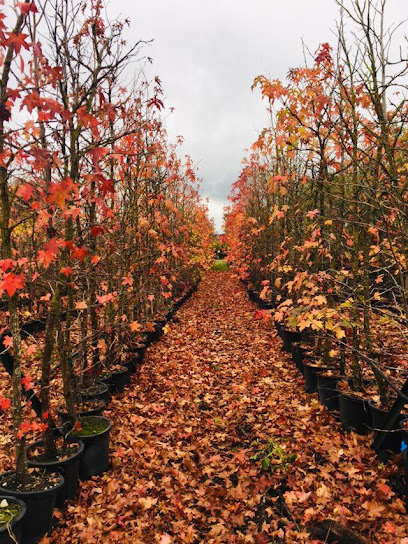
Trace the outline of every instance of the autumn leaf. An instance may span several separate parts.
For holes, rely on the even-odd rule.
[[[34,383],[31,377],[30,376],[26,376],[21,379],[21,383],[25,391],[26,391],[30,390],[34,388]]]
[[[142,329],[142,325],[139,322],[135,321],[130,324],[130,330],[133,332],[137,332],[141,330]]]

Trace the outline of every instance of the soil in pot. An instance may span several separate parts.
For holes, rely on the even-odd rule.
[[[48,473],[42,470],[35,468],[29,468],[30,477],[29,482],[25,485],[20,484],[17,480],[15,474],[11,472],[6,473],[0,476],[0,493],[14,497],[24,501],[26,508],[26,513],[23,519],[22,526],[22,542],[25,544],[36,544],[40,541],[42,537],[50,531],[53,511],[55,506],[57,495],[59,491],[64,485],[64,479],[62,475],[58,473]]]
[[[22,524],[26,511],[26,507],[23,501],[14,497],[8,496],[0,496],[0,544],[13,544],[21,542]]]
[[[339,397],[340,393],[337,387],[338,382],[342,379],[341,375],[336,373],[332,371],[326,372],[317,372],[317,387],[320,401],[322,405],[326,406],[329,410],[334,411],[339,411]]]
[[[95,382],[95,384],[89,387],[82,389],[81,395],[84,400],[95,399],[100,399],[104,401],[107,406],[110,401],[109,386],[104,383]]]
[[[88,416],[79,419],[80,427],[81,428],[71,431],[70,435],[71,439],[80,440],[84,443],[84,450],[80,460],[80,466],[79,471],[81,479],[86,479],[106,472],[109,468],[109,444],[110,432],[112,425],[112,421],[106,417],[100,416]]]
[[[340,418],[343,428],[348,431],[353,431],[359,434],[364,435],[368,433],[370,428],[370,416],[369,412],[368,401],[364,396],[364,394],[357,394],[354,392],[343,391],[340,391],[339,404]]]
[[[337,368],[317,364],[314,360],[310,359],[303,359],[303,365],[305,381],[305,391],[309,393],[313,393],[317,392],[317,374],[320,372],[335,371]]]
[[[98,381],[109,385],[111,377],[112,377],[112,372],[108,370],[105,370],[96,376]]]
[[[59,471],[64,477],[64,485],[58,493],[56,505],[61,508],[66,500],[74,500],[77,495],[79,484],[79,474],[80,458],[84,449],[84,444],[81,442],[65,442],[61,438],[56,441],[57,455],[51,458],[45,453],[44,446],[42,441],[37,442],[29,446],[28,451],[28,460],[29,466],[45,469],[51,471]]]
[[[89,399],[80,404],[76,406],[76,411],[79,417],[92,416],[97,416],[102,415],[102,413],[106,407],[105,402],[101,399]],[[69,417],[67,412],[62,408],[57,409],[57,413],[60,419],[63,424],[69,422]]]

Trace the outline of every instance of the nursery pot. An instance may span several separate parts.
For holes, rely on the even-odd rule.
[[[249,298],[252,302],[256,302],[258,298],[258,296],[255,290],[251,289],[248,289],[248,294]]]
[[[146,331],[146,338],[147,336],[146,342],[147,346],[150,346],[152,343],[157,341],[159,337],[158,331],[157,330],[155,326],[154,325],[154,329],[149,331]]]
[[[96,382],[91,387],[85,388],[81,391],[81,395],[84,400],[88,400],[99,399],[104,401],[107,406],[110,401],[109,387],[106,383]]]
[[[29,458],[28,463],[30,467],[36,467],[53,472],[57,471],[63,475],[64,479],[64,486],[59,490],[56,503],[57,507],[61,508],[66,500],[74,500],[77,495],[79,484],[79,471],[80,459],[84,449],[84,443],[78,440],[78,449],[65,459],[59,460],[46,460],[33,458]],[[29,446],[28,452],[32,451],[39,447],[43,447],[43,441],[38,441]]]
[[[146,344],[141,344],[137,347],[132,348],[129,352],[126,360],[121,363],[122,365],[127,367],[131,374],[135,373],[143,361],[145,353],[147,347]]]
[[[273,308],[275,307],[271,300],[266,300],[259,298],[257,302],[260,309],[269,310],[275,309]]]
[[[111,377],[109,383],[111,393],[123,393],[125,386],[129,384],[131,377],[131,372],[127,366],[121,366],[116,370],[112,371]]]
[[[172,308],[166,313],[166,321],[170,321],[172,318],[175,312],[175,310],[176,309]]]
[[[291,353],[292,349],[292,343],[296,342],[300,342],[302,339],[302,333],[298,331],[293,331],[288,329],[282,328],[279,334],[280,334],[281,337],[283,341],[283,348],[285,352]]]
[[[309,393],[313,393],[317,392],[317,375],[319,372],[323,372],[331,370],[337,370],[332,367],[315,365],[316,363],[308,359],[304,359],[302,364],[303,364],[304,373],[305,381],[305,391]]]
[[[359,434],[363,435],[368,433],[370,425],[369,409],[367,400],[352,395],[341,391],[339,399],[339,407],[341,424],[346,431],[353,431]]]
[[[406,504],[406,508],[408,508],[408,450],[407,448],[404,452],[404,457],[405,477],[405,486]]]
[[[4,495],[0,495],[0,502],[6,500],[11,505],[17,505],[20,507],[20,511],[19,515],[15,518],[8,525],[3,525],[3,527],[0,527],[0,544],[15,544],[16,540],[20,544],[21,540],[22,526],[26,512],[26,506],[24,502],[16,497]],[[15,540],[14,542],[10,535],[10,531]]]
[[[97,376],[97,380],[102,383],[109,385],[111,377],[112,377],[112,372],[108,371],[106,371],[101,374]]]
[[[292,346],[292,356],[293,362],[294,362],[297,369],[304,375],[304,371],[303,364],[305,350],[301,347],[299,343],[293,343]]]
[[[103,414],[101,413],[105,410],[106,406],[105,402],[101,399],[89,399],[91,400],[95,400],[95,402],[98,402],[98,406],[86,410],[78,411],[77,413],[79,417],[94,416],[98,416]],[[69,422],[69,418],[68,414],[65,410],[57,409],[56,411],[62,423],[63,424]]]
[[[404,442],[407,450],[408,448],[408,418],[405,416],[399,423],[399,427],[401,430],[401,445],[400,451],[402,448],[402,442]]]
[[[164,319],[160,320],[155,323],[155,328],[157,335],[157,339],[159,339],[164,333],[163,327],[165,326],[167,321]]]
[[[109,447],[110,431],[112,427],[112,421],[106,417],[100,416],[89,416],[79,419],[82,425],[82,429],[71,434],[72,439],[77,440],[81,440],[84,444],[84,450],[80,460],[79,474],[81,479],[87,479],[93,476],[99,475],[105,472],[109,469]]]
[[[396,453],[401,452],[401,442],[403,435],[403,431],[401,430],[400,423],[402,423],[406,416],[400,414],[392,427],[391,432],[387,432],[380,449],[386,450],[390,450]],[[368,403],[371,420],[371,426],[373,430],[383,429],[384,427],[385,421],[389,413],[389,410],[382,409],[376,406],[374,402],[370,400]]]
[[[320,401],[322,405],[326,406],[330,410],[335,411],[339,411],[339,392],[337,386],[338,382],[341,380],[341,376],[337,375],[329,375],[322,373],[317,373],[317,387]]]
[[[0,493],[11,496],[24,501],[26,508],[26,512],[22,522],[22,531],[21,542],[24,544],[36,544],[50,531],[53,512],[58,494],[64,483],[64,479],[62,475],[58,473],[59,482],[50,489],[38,490],[14,490],[4,486],[4,477],[13,474],[9,472],[2,475],[0,479]]]

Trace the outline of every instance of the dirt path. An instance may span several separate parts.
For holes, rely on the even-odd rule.
[[[199,290],[179,312],[167,335],[149,350],[139,378],[135,377],[124,395],[113,400],[107,413],[114,421],[112,440],[113,471],[83,484],[79,503],[69,507],[49,542],[58,543],[112,542],[131,543],[235,543],[312,542],[302,527],[308,523],[332,517],[359,531],[371,542],[408,544],[408,521],[402,501],[386,483],[393,464],[381,468],[369,448],[370,438],[342,434],[338,423],[318,404],[317,395],[304,394],[302,381],[280,349],[281,344],[270,324],[255,319],[256,308],[248,299],[244,290],[230,272],[211,272],[201,283]],[[259,460],[250,459],[264,447],[270,438],[283,449],[285,457],[296,453],[297,459],[286,467],[273,456],[277,468],[265,473],[261,469]],[[292,519],[278,513],[284,502],[290,510]],[[284,492],[284,501],[275,497]]]

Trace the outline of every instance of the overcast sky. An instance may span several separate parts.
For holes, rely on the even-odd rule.
[[[167,107],[175,107],[174,113],[168,117],[167,126],[171,139],[181,134],[185,139],[184,149],[199,167],[199,175],[203,178],[202,195],[209,198],[209,208],[219,233],[222,225],[222,209],[226,204],[231,184],[237,179],[244,150],[250,146],[267,122],[266,103],[262,103],[259,92],[250,90],[253,79],[260,74],[284,78],[289,68],[299,66],[303,57],[301,39],[315,52],[320,42],[335,42],[333,31],[337,14],[335,0],[113,0],[108,6],[109,16],[125,15],[131,19],[131,26],[127,33],[129,42],[154,39],[153,44],[145,49],[147,55],[153,58],[152,74],[160,77],[164,87]],[[408,0],[389,0],[391,21],[407,14]]]

